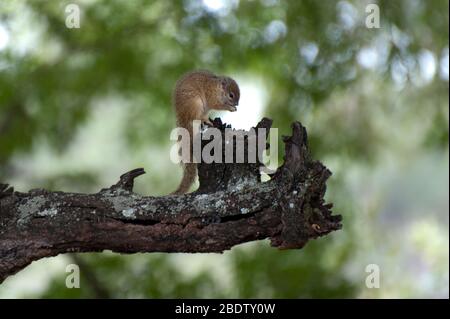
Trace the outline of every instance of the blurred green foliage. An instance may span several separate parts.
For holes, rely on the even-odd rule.
[[[182,73],[195,68],[206,68],[218,73],[245,76],[263,81],[268,98],[264,115],[272,118],[282,134],[288,134],[291,121],[300,120],[308,127],[311,147],[315,157],[323,160],[338,161],[341,166],[367,163],[375,165],[382,150],[389,147],[404,150],[395,135],[399,128],[421,126],[420,145],[423,149],[446,149],[448,142],[448,1],[380,0],[381,29],[369,29],[365,27],[366,5],[374,1],[280,1],[274,0],[224,1],[217,11],[200,1],[93,0],[89,1],[5,0],[0,3],[0,26],[10,32],[10,45],[0,51],[0,180],[13,179],[18,173],[12,160],[14,155],[31,153],[37,143],[47,142],[55,152],[63,152],[72,141],[77,129],[87,120],[97,101],[107,97],[119,97],[129,108],[121,120],[127,125],[124,134],[128,146],[135,150],[169,144],[168,135],[174,124],[170,103],[171,90],[176,80]],[[338,170],[331,182],[332,194],[330,199],[337,204],[337,212],[344,214],[344,231],[309,244],[303,250],[282,252],[269,248],[267,242],[236,249],[226,254],[232,276],[227,290],[220,285],[211,271],[203,271],[188,279],[179,270],[181,266],[164,254],[125,256],[110,254],[79,255],[111,297],[349,297],[358,295],[356,287],[345,275],[344,267],[352,257],[356,229],[351,223],[356,208],[346,201],[347,190],[343,189],[344,173]],[[69,172],[38,181],[42,185],[55,190],[63,181],[77,185],[79,192],[103,187],[94,171]],[[95,289],[65,289],[62,273],[41,297],[96,297]],[[65,28],[65,6],[70,3],[78,3],[82,11],[80,30]],[[435,58],[435,73],[431,80],[424,80],[423,67],[430,55]],[[153,172],[162,188],[167,187],[163,172]],[[27,32],[35,32],[37,41],[25,40]],[[444,63],[447,58],[447,76],[442,76]],[[326,259],[327,254],[333,254],[333,261]],[[90,287],[88,282],[82,282],[82,287]],[[132,267],[136,263],[141,265],[137,270]]]

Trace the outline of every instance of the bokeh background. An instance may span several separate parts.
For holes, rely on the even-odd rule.
[[[147,254],[121,255],[110,252],[58,256],[35,262],[0,285],[0,298],[131,297],[143,298],[188,297],[449,298],[449,43],[449,2],[445,0],[334,1],[224,0],[145,1],[101,0],[46,1],[42,0],[0,0],[0,179],[23,191],[38,187],[75,192],[94,192],[115,182],[120,174],[137,167],[144,167],[148,173],[137,180],[136,191],[141,194],[162,195],[174,190],[181,176],[181,168],[169,161],[169,134],[174,125],[174,115],[169,101],[175,80],[183,73],[194,68],[204,68],[236,78],[242,89],[239,111],[233,114],[217,113],[227,122],[241,128],[250,128],[263,116],[271,117],[281,136],[290,132],[290,123],[299,120],[308,128],[313,155],[334,172],[328,184],[327,199],[335,204],[334,212],[344,215],[344,229],[311,242],[303,250],[277,251],[265,241],[240,245],[223,254]],[[77,262],[81,269],[81,289],[65,288],[66,265]],[[70,3],[77,4],[81,11],[80,29],[67,29],[65,7]],[[380,269],[380,287],[372,290],[365,285],[367,264],[377,264]],[[366,6],[375,2],[380,8],[380,28],[366,28]]]

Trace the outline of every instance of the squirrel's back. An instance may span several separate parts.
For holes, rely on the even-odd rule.
[[[181,104],[185,100],[196,96],[201,95],[205,96],[207,92],[205,90],[209,88],[214,80],[218,79],[218,77],[212,73],[203,69],[198,71],[192,71],[185,74],[176,82],[175,88],[173,92],[173,105],[176,107]]]

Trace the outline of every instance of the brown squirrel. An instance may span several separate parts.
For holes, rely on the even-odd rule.
[[[240,96],[240,91],[238,85],[232,78],[225,76],[219,76],[207,71],[200,70],[190,72],[182,76],[177,82],[173,94],[173,104],[175,108],[176,116],[176,123],[178,127],[187,129],[190,135],[190,151],[192,156],[192,144],[194,132],[193,120],[198,120],[212,126],[207,113],[212,109],[219,110],[227,110],[232,112],[236,111]],[[173,194],[182,194],[187,193],[194,182],[197,174],[197,164],[192,161],[190,162],[183,162],[183,177],[177,189]]]

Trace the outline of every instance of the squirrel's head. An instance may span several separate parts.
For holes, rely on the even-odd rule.
[[[225,105],[230,111],[235,111],[237,110],[236,106],[239,104],[240,94],[239,86],[237,84],[232,78],[228,77],[222,77],[221,82],[221,84],[223,92],[223,97],[222,101]]]

